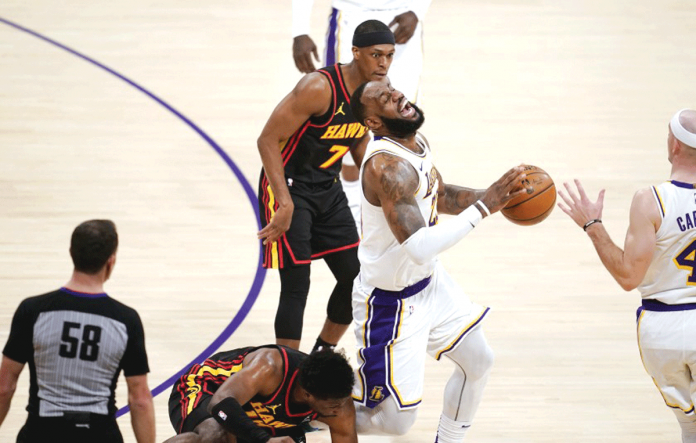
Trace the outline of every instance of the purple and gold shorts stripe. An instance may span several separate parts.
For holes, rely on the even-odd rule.
[[[402,302],[399,298],[383,297],[377,297],[373,295],[368,298],[368,312],[366,322],[364,326],[363,345],[359,352],[361,358],[363,362],[359,369],[362,385],[361,398],[355,399],[369,408],[374,408],[391,394],[388,388],[392,368],[391,357],[391,347],[398,335],[402,319]]]
[[[666,217],[665,216],[665,211],[663,202],[657,189],[655,186],[652,186],[652,189],[657,202],[660,209],[662,218]]]
[[[440,360],[443,355],[455,348],[468,333],[481,322],[487,313],[489,312],[490,308],[486,307],[482,313],[474,320],[462,330],[458,336],[446,347],[442,350],[438,351],[436,355],[436,360]]]
[[[340,13],[336,8],[332,8],[332,11],[329,17],[329,24],[326,37],[326,43],[325,66],[331,66],[338,62],[336,54],[338,50],[338,16]]]

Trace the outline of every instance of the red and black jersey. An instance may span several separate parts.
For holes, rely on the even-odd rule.
[[[192,429],[202,418],[209,417],[206,411],[204,417],[193,413],[198,408],[205,408],[212,396],[225,381],[243,368],[244,359],[249,353],[265,347],[278,349],[282,357],[284,374],[282,382],[273,394],[269,396],[256,395],[248,402],[241,406],[258,426],[265,428],[271,435],[287,435],[287,430],[305,422],[316,419],[317,413],[305,405],[300,405],[291,401],[292,390],[297,382],[300,364],[308,355],[282,346],[270,345],[259,347],[250,347],[217,353],[209,358],[204,363],[192,366],[179,380],[174,386],[170,400],[170,412],[173,423],[178,432],[184,431],[186,419],[190,416],[196,417],[196,423],[188,423],[188,428]]]
[[[340,65],[336,64],[316,71],[326,77],[332,88],[332,102],[327,112],[321,116],[309,118],[281,147],[286,179],[290,185],[294,182],[313,183],[329,182],[337,178],[340,172],[343,156],[347,154],[354,141],[364,135],[366,128],[356,120],[352,114],[350,106],[350,96],[347,92]]]

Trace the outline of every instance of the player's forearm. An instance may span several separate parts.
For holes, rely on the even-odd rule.
[[[129,404],[131,411],[131,423],[136,439],[137,443],[154,443],[156,438],[155,423],[155,418],[153,401],[151,395],[149,398],[135,399],[129,399]]]
[[[632,273],[626,264],[624,257],[624,251],[613,242],[605,228],[601,223],[596,223],[587,228],[587,233],[592,241],[602,263],[611,275],[624,290],[629,291],[636,288],[639,282],[633,282]]]
[[[11,402],[14,393],[14,389],[10,392],[0,392],[0,426],[1,426],[10,408]]]
[[[417,264],[424,264],[433,259],[438,255],[451,247],[467,235],[482,220],[482,213],[473,205],[454,218],[442,221],[434,226],[421,228],[402,243],[410,258]]]
[[[292,207],[292,200],[285,179],[285,174],[282,157],[277,143],[273,143],[263,136],[258,139],[258,147],[264,169],[274,195],[274,199],[278,203],[280,207]]]
[[[478,189],[473,189],[447,184],[443,187],[445,188],[444,193],[439,196],[438,201],[438,213],[457,215],[473,204],[482,197],[486,190]]]

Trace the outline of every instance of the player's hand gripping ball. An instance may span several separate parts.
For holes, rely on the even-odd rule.
[[[549,175],[543,170],[535,166],[525,165],[525,171],[526,175],[525,186],[529,185],[533,188],[533,192],[524,194],[517,197],[508,202],[501,212],[507,219],[516,224],[521,225],[534,225],[546,219],[553,209],[555,205],[557,192],[553,181]]]

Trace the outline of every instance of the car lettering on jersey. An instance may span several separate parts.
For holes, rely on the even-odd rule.
[[[693,229],[695,225],[694,222],[696,219],[696,211],[691,212],[693,213],[688,213],[684,214],[684,217],[677,217],[676,221],[679,229],[683,232],[689,229]]]

